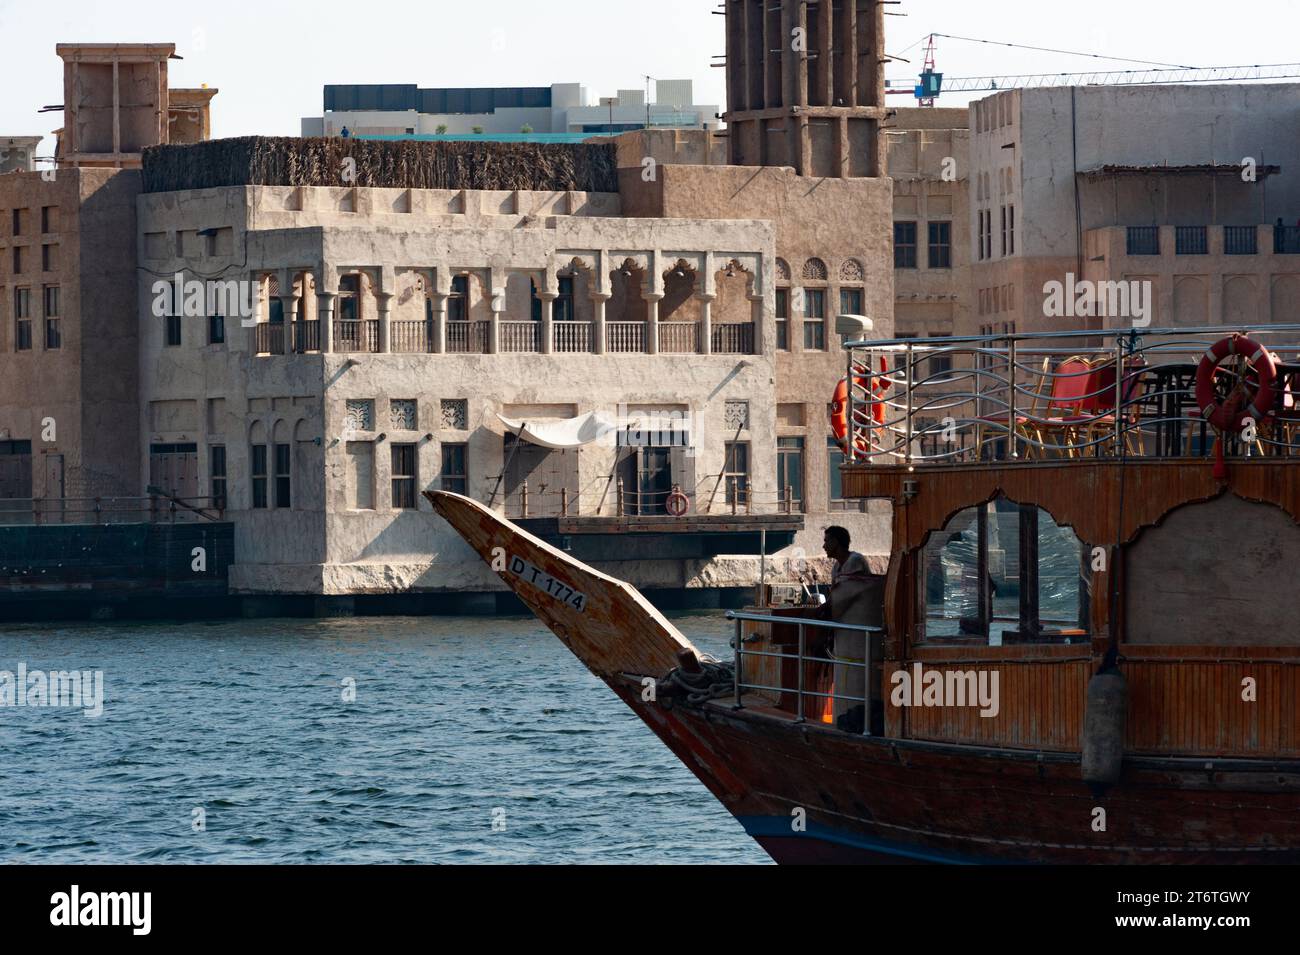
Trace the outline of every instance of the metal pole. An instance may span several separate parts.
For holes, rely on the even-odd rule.
[[[766,586],[767,571],[766,548],[766,528],[760,528],[760,595],[759,606],[767,607]]]
[[[905,460],[909,467],[912,463],[913,401],[913,383],[914,379],[913,358],[913,345],[909,342],[906,346],[906,395]]]
[[[742,668],[743,664],[742,655],[742,621],[738,618],[735,622],[735,651],[734,708],[738,709],[742,708]]]
[[[856,446],[855,436],[856,422],[856,410],[854,396],[854,350],[850,347],[848,351],[848,363],[846,373],[848,412],[847,420],[848,424],[846,439],[847,446],[845,450],[848,463],[854,463]]]
[[[804,698],[805,638],[805,624],[801,622],[798,625],[798,664],[797,687],[797,722],[804,722]]]
[[[1010,455],[1013,460],[1018,459],[1018,425],[1015,377],[1017,357],[1016,352],[1016,341],[1014,337],[1009,337],[1009,348],[1008,352],[1009,364],[1009,390],[1010,388],[1008,423],[1010,430]]]
[[[872,686],[873,667],[872,662],[872,640],[874,633],[864,631],[863,635],[865,648],[864,696],[864,724],[863,735],[871,737],[872,699],[873,695]]]
[[[1116,356],[1116,381],[1115,386],[1116,392],[1113,410],[1114,420],[1114,428],[1115,456],[1121,458],[1125,455],[1122,443],[1123,421],[1123,397],[1126,390],[1124,380],[1125,367],[1124,362],[1124,348],[1123,337],[1117,339]]]

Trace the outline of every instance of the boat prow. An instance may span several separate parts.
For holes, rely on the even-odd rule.
[[[626,682],[628,677],[661,676],[680,664],[681,652],[699,653],[634,587],[577,561],[468,497],[445,491],[425,491],[425,495],[435,509],[548,628],[595,674],[611,684]]]

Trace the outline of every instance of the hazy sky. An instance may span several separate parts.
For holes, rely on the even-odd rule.
[[[174,42],[184,60],[171,62],[171,85],[219,87],[213,106],[213,135],[298,135],[300,117],[322,112],[322,86],[331,83],[411,83],[423,86],[545,86],[557,82],[582,82],[592,98],[643,85],[645,76],[694,79],[697,103],[723,102],[723,70],[710,68],[711,57],[724,52],[723,19],[714,0],[424,0],[318,0],[312,3],[230,0],[215,4],[89,0],[0,0],[0,135],[47,134],[62,124],[61,114],[36,114],[39,106],[62,103],[61,64],[54,51],[56,42]],[[1197,66],[1300,61],[1295,39],[1300,22],[1300,0],[1266,0],[1261,4],[1225,4],[1218,0],[1094,0],[1082,8],[1055,0],[1007,0],[973,3],[968,0],[908,0],[893,9],[908,15],[887,17],[889,53],[907,56],[913,64],[890,64],[888,77],[910,81],[921,63],[922,46],[912,44],[930,32]],[[1073,71],[1097,62],[1084,58],[939,40],[938,68],[950,76]],[[964,105],[964,97],[945,97],[940,105]],[[45,139],[42,154],[52,153],[53,138]]]

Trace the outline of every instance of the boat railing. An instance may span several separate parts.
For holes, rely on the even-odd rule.
[[[1094,458],[1200,458],[1211,454],[1219,437],[1194,397],[1198,367],[1207,350],[1223,338],[1240,332],[1265,347],[1276,360],[1275,403],[1256,424],[1243,409],[1241,427],[1223,435],[1219,450],[1227,457],[1300,457],[1300,343],[1300,324],[1238,327],[1122,329],[851,342],[849,346],[847,415],[853,438],[843,440],[847,464],[904,465]],[[1246,356],[1232,356],[1217,367],[1212,380],[1219,400],[1252,388],[1258,379]]]
[[[821,701],[823,710],[833,710],[836,701],[863,705],[862,735],[872,735],[872,712],[874,697],[871,675],[874,663],[873,644],[886,635],[886,628],[804,617],[782,616],[745,611],[728,611],[724,616],[735,623],[735,634],[732,641],[735,667],[734,706],[742,709],[745,691],[757,691],[781,694],[795,693],[795,718],[804,723],[809,715],[806,700]],[[863,634],[863,659],[809,654],[808,628]],[[795,626],[798,637],[795,653],[747,649],[744,644],[760,639],[761,633],[744,634],[745,622],[766,624],[772,626]],[[793,661],[797,671],[794,687],[745,681],[744,662],[748,659]],[[863,692],[861,696],[838,692],[839,668],[863,671]],[[809,664],[832,668],[835,678],[827,690],[807,687]]]

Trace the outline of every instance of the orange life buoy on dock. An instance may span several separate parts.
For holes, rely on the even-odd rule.
[[[885,360],[880,358],[881,374],[872,377],[868,368],[855,364],[852,385],[868,390],[874,399],[871,403],[871,415],[877,428],[884,426],[886,414],[883,398],[890,388]],[[854,430],[850,421],[850,382],[847,377],[839,381],[833,395],[831,411],[831,427],[838,444],[847,452],[849,432]],[[859,434],[855,439],[856,448],[860,453],[869,451],[868,442]]]
[[[1271,414],[1276,398],[1276,367],[1272,354],[1245,335],[1237,334],[1219,341],[1203,355],[1198,368],[1195,387],[1195,399],[1203,417],[1220,432],[1235,431],[1243,424],[1239,416],[1243,410],[1257,421],[1262,421]],[[1257,379],[1253,401],[1243,409],[1247,396],[1243,393],[1248,383],[1243,379],[1228,398],[1220,401],[1215,392],[1215,373],[1221,361],[1233,354],[1245,357],[1247,363],[1255,372]]]
[[[675,487],[666,499],[665,508],[667,512],[670,516],[679,517],[684,515],[687,511],[689,507],[689,498],[677,487]]]

